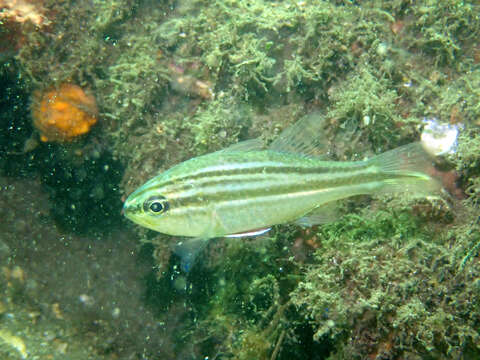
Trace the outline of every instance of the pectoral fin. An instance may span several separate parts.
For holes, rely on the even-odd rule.
[[[208,238],[188,238],[175,244],[173,250],[176,255],[180,257],[182,271],[189,272],[195,263],[198,256],[201,252],[206,246],[208,242]]]

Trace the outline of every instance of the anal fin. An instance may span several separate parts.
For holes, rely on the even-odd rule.
[[[295,224],[306,227],[310,227],[315,225],[328,223],[337,220],[341,216],[339,210],[337,202],[332,202],[330,203],[322,204],[304,216],[296,220]]]

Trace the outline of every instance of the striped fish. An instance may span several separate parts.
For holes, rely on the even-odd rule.
[[[322,122],[316,114],[304,118],[285,131],[265,150],[259,150],[258,142],[251,141],[220,151],[191,159],[179,164],[151,179],[131,194],[124,203],[124,215],[137,224],[166,234],[206,239],[215,237],[251,235],[265,231],[275,224],[294,222],[305,225],[312,225],[328,221],[332,218],[329,204],[341,199],[356,195],[404,192],[424,195],[438,188],[438,184],[427,172],[432,162],[419,143],[414,143],[383,153],[365,161],[345,162],[328,161],[316,155],[320,152],[325,152],[326,141],[321,140]]]

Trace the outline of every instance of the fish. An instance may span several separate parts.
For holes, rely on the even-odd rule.
[[[333,161],[328,159],[328,143],[325,133],[326,123],[319,114],[313,112],[285,130],[266,149],[262,148],[263,142],[256,140],[248,140],[219,151],[189,159],[155,176],[130,194],[124,203],[123,213],[129,219],[139,225],[168,235],[204,239],[257,235],[267,231],[274,225],[292,223],[308,226],[329,222],[337,216],[332,205],[343,199],[357,195],[373,195],[395,193],[408,193],[421,196],[426,196],[439,189],[439,183],[428,173],[432,166],[432,159],[419,142],[408,144],[361,161]]]

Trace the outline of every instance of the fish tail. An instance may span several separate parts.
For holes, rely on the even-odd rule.
[[[433,177],[435,170],[433,164],[433,160],[418,141],[397,148],[378,155],[368,160],[377,171],[384,176],[384,185],[382,192],[386,193],[401,192],[407,192],[415,195],[422,196],[434,193],[441,189],[440,182]]]

